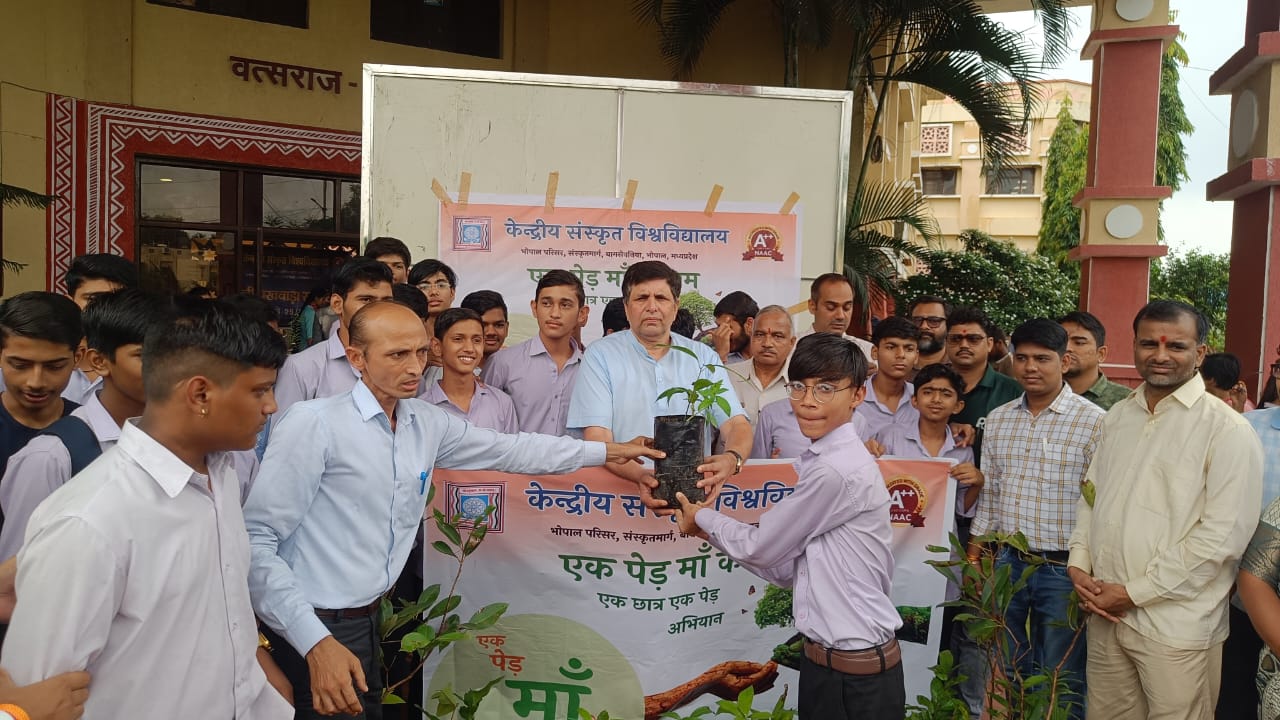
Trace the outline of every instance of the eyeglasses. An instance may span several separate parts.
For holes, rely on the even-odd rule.
[[[816,402],[822,404],[831,401],[837,392],[849,389],[852,385],[837,387],[832,384],[823,382],[811,386],[800,382],[791,382],[784,385],[791,399],[797,401],[802,401],[810,389]]]
[[[1272,377],[1280,378],[1280,363],[1270,365],[1271,373]]]
[[[927,326],[932,328],[936,328],[942,326],[946,319],[945,317],[935,316],[913,316],[909,319],[918,326]]]
[[[954,345],[959,345],[965,343],[972,345],[976,345],[981,343],[988,338],[986,335],[976,334],[951,334],[946,337],[948,343]]]
[[[423,282],[416,285],[419,290],[428,291],[433,289],[443,291],[453,288],[452,284],[447,281],[437,281],[435,282]]]

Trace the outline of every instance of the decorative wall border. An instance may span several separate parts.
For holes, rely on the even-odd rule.
[[[221,162],[272,168],[359,175],[361,139],[358,133],[187,114],[89,102],[51,95],[49,100],[50,136],[49,166],[50,192],[71,200],[60,205],[49,221],[49,288],[59,288],[66,266],[77,252],[107,252],[133,258],[135,249],[133,210],[137,191],[134,167],[137,156]]]

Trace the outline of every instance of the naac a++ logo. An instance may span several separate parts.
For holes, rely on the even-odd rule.
[[[777,229],[771,226],[757,226],[747,234],[747,245],[748,251],[744,253],[742,259],[746,261],[763,258],[781,262],[783,258],[780,235]]]
[[[886,483],[890,498],[890,513],[891,525],[899,527],[924,527],[925,521],[923,514],[927,504],[927,497],[923,486],[911,475],[901,474],[890,477]]]

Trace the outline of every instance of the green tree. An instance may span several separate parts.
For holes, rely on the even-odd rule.
[[[955,305],[968,305],[983,309],[1001,328],[1012,329],[1026,320],[1037,317],[1056,318],[1074,309],[1077,304],[1075,283],[1049,258],[1021,251],[1008,242],[999,241],[982,232],[970,229],[961,233],[958,238],[963,246],[963,250],[929,250],[923,253],[929,272],[913,276],[902,283],[897,303],[904,308],[910,298],[920,295],[936,295]]]
[[[1150,293],[1153,298],[1171,299],[1183,301],[1199,309],[1209,321],[1209,345],[1216,349],[1223,349],[1227,316],[1227,298],[1230,263],[1230,254],[1212,254],[1191,250],[1183,254],[1172,254],[1152,263],[1150,279]]]
[[[1079,269],[1077,264],[1067,260],[1068,252],[1079,244],[1081,211],[1073,205],[1073,197],[1084,188],[1087,159],[1088,126],[1077,123],[1071,113],[1071,100],[1064,97],[1057,118],[1057,126],[1051,138],[1048,150],[1044,178],[1042,217],[1037,248],[1037,253],[1054,261],[1061,270],[1072,278],[1078,278]]]
[[[714,312],[715,304],[696,290],[683,292],[679,299],[680,307],[688,310],[692,316],[698,329],[702,330],[713,325],[715,321]]]
[[[919,210],[919,198],[903,207],[904,216],[886,217],[878,211],[887,207],[871,195],[892,196],[894,188],[875,189],[867,179],[870,165],[880,159],[884,145],[879,131],[890,91],[899,83],[918,84],[949,96],[968,111],[978,125],[986,165],[995,169],[1023,147],[1026,124],[1038,99],[1033,82],[1039,78],[1045,63],[1054,64],[1066,57],[1071,22],[1063,0],[1027,0],[1045,28],[1044,62],[1033,54],[1020,35],[990,20],[976,0],[773,0],[784,51],[784,82],[798,85],[798,46],[826,47],[831,41],[830,23],[843,25],[851,31],[845,88],[853,92],[850,199],[845,241],[844,266],[854,279],[856,301],[866,309],[875,285],[892,292],[896,275],[887,272],[903,254],[913,254],[920,247],[903,241],[893,228],[912,224],[910,214]],[[633,0],[633,7],[641,20],[659,25],[661,54],[671,63],[676,78],[690,78],[708,40],[732,0]]]

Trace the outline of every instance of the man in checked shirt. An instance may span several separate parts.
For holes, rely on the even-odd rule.
[[[1021,533],[1027,538],[1029,554],[1008,546],[1000,547],[996,566],[1011,565],[1011,577],[1018,578],[1035,555],[1045,561],[1022,590],[1015,594],[1006,611],[1006,624],[1011,635],[1010,656],[1004,659],[1009,678],[1016,669],[1022,679],[1061,666],[1068,691],[1063,699],[1073,703],[1069,715],[1074,720],[1084,717],[1086,643],[1068,624],[1068,610],[1073,584],[1067,572],[1068,543],[1075,524],[1081,485],[1099,439],[1104,413],[1099,407],[1072,392],[1063,379],[1063,360],[1069,336],[1057,322],[1041,318],[1025,322],[1013,332],[1013,372],[1024,392],[1022,396],[993,410],[987,417],[981,467],[987,479],[971,530],[974,538],[990,532]],[[968,553],[971,563],[980,557],[981,547],[971,541]]]

